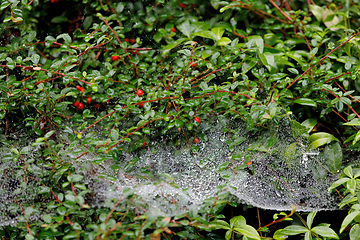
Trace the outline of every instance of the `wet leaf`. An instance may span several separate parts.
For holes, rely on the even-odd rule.
[[[347,226],[352,222],[352,220],[360,214],[360,211],[356,210],[358,211],[355,211],[347,215],[343,221],[341,225],[340,232],[341,234]]]
[[[343,158],[342,150],[340,145],[338,142],[328,145],[325,149],[324,154],[327,165],[329,168],[329,170],[335,174],[341,170],[341,166]]]
[[[315,101],[311,99],[307,98],[300,98],[295,100],[294,99],[294,103],[297,103],[301,105],[310,106],[316,107],[317,105]]]
[[[309,138],[310,142],[311,142],[309,147],[310,151],[312,149],[314,149],[329,143],[332,141],[339,141],[338,139],[331,134],[324,132],[313,133]]]
[[[254,36],[249,36],[248,39],[250,45],[253,44],[254,44],[258,47],[259,51],[260,55],[261,54],[263,53],[264,45],[264,41],[262,37],[257,35],[252,35]]]

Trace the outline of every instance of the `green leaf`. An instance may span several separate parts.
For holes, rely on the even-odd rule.
[[[10,5],[10,2],[6,1],[2,2],[2,3],[0,7],[0,11],[4,10],[6,8]]]
[[[307,128],[307,132],[310,133],[316,125],[317,124],[317,120],[313,118],[308,118],[310,119],[307,119],[303,122],[300,124],[306,127]]]
[[[360,125],[360,119],[356,118],[352,119],[350,122],[344,123],[343,124],[343,125],[356,126]]]
[[[308,214],[307,219],[307,224],[308,228],[311,228],[313,221],[314,217],[315,217],[317,212],[312,212]]]
[[[321,22],[322,20],[323,8],[319,6],[314,4],[310,4],[309,7],[310,10],[315,17],[316,17],[317,21]]]
[[[352,144],[354,145],[355,143],[359,141],[360,137],[360,131],[358,131],[355,136]]]
[[[115,177],[105,173],[100,173],[98,177],[101,178],[103,178],[111,181],[116,182],[117,180]]]
[[[40,186],[39,189],[39,194],[42,194],[49,193],[51,189],[49,187],[45,186]]]
[[[163,34],[159,31],[157,31],[153,36],[154,41],[158,43],[162,40],[163,36]]]
[[[49,131],[49,132],[45,134],[44,138],[47,139],[49,138],[54,134],[55,130],[51,130],[53,131]]]
[[[220,46],[224,46],[230,44],[232,41],[227,37],[222,37],[221,39],[217,40],[217,44]]]
[[[216,40],[220,40],[222,36],[225,31],[222,27],[214,27],[216,28],[212,28],[211,31],[212,32],[214,33],[215,39]]]
[[[177,27],[183,34],[189,38],[191,38],[190,33],[191,35],[191,27],[189,21],[185,21],[185,22],[177,26]]]
[[[343,170],[344,174],[348,176],[349,178],[353,178],[353,173],[352,168],[353,167],[349,166],[347,167]]]
[[[122,3],[118,3],[117,8],[116,6],[116,11],[117,13],[121,13],[122,12],[124,8],[124,4]]]
[[[70,38],[69,34],[65,33],[58,35],[56,39],[57,40],[62,38],[64,40],[65,44],[70,44],[71,42],[71,36]]]
[[[12,58],[6,57],[7,64],[6,62],[6,64],[9,69],[14,69],[16,67],[16,63],[14,62]]]
[[[263,53],[264,45],[264,41],[262,37],[257,35],[253,35],[248,37],[248,42],[249,40],[248,45],[249,43],[251,47],[252,44],[254,44],[258,47],[260,55],[261,54]]]
[[[258,62],[254,59],[251,59],[250,62],[246,61],[243,63],[242,68],[242,74],[245,74],[254,67],[257,63]]]
[[[43,220],[47,223],[51,223],[51,216],[47,214],[42,216]]]
[[[288,68],[288,71],[294,74],[299,74],[298,70],[295,68]]]
[[[344,197],[339,204],[339,208],[341,208],[347,205],[352,204],[357,201],[358,201],[357,196],[354,195],[350,193],[348,194]]]
[[[11,151],[17,155],[20,155],[19,151],[15,148],[11,148]]]
[[[284,157],[284,159],[289,168],[293,167],[295,163],[294,160],[296,156],[297,147],[295,146],[297,146],[297,142],[295,142],[291,144],[287,147]]]
[[[64,16],[57,16],[51,19],[52,24],[53,23],[60,23],[67,22],[67,18]]]
[[[310,150],[313,149],[317,148],[331,142],[332,141],[339,141],[338,139],[331,134],[324,132],[313,133],[309,138],[310,142],[311,142],[309,148]]]
[[[232,234],[232,230],[228,230],[225,234],[225,240],[231,240]]]
[[[114,128],[111,132],[110,136],[111,138],[111,140],[116,141],[118,141],[119,137],[119,132],[115,129]]]
[[[360,240],[360,226],[359,224],[355,224],[354,227],[353,225],[349,233],[350,239],[351,240]]]
[[[23,18],[19,17],[16,17],[11,20],[16,23],[19,22],[23,21]]]
[[[177,119],[175,122],[175,126],[178,128],[182,127],[184,123],[181,119]]]
[[[340,101],[349,106],[351,106],[351,100],[345,97],[341,97],[340,100]]]
[[[360,211],[358,210],[356,211],[355,211],[347,215],[343,221],[341,225],[340,232],[341,234],[347,226],[351,223],[354,218],[360,214]]]
[[[324,151],[324,155],[326,162],[327,165],[329,169],[332,173],[336,173],[340,171],[343,158],[342,150],[340,145],[337,141],[336,143],[333,143],[326,146]]]
[[[233,227],[233,231],[241,234],[247,237],[254,239],[261,239],[258,232],[257,232],[255,228],[249,225],[242,225],[242,226],[234,228]]]
[[[99,88],[98,84],[94,83],[90,85],[92,86],[91,87],[94,92],[98,92]]]
[[[65,239],[70,239],[77,238],[78,237],[78,233],[76,232],[71,232],[69,233],[62,238],[64,239],[67,240]]]
[[[287,235],[283,233],[283,229],[280,229],[278,230],[274,233],[273,238],[276,240],[284,240],[288,239],[288,236]]]
[[[334,189],[339,186],[345,183],[351,179],[349,178],[342,178],[338,180],[331,185],[328,189],[328,191],[332,191],[330,190]]]
[[[81,181],[84,177],[84,176],[76,174],[71,175],[67,176],[68,181],[73,182],[77,182]]]
[[[37,65],[40,59],[40,56],[37,54],[32,54],[30,57],[30,58],[34,65]]]
[[[223,220],[213,220],[210,224],[210,228],[213,229],[223,229],[228,230],[230,229],[230,225],[226,222]]]
[[[309,231],[308,229],[302,226],[296,225],[293,225],[285,227],[282,231],[283,234],[288,235],[295,235],[307,232],[308,231]]]
[[[259,54],[259,57],[261,61],[264,65],[268,65],[272,67],[276,67],[275,63],[274,56],[273,54],[269,52],[266,52],[262,54]]]
[[[91,15],[86,17],[85,18],[83,22],[83,27],[85,30],[89,28],[91,26],[93,19],[93,18]]]
[[[196,32],[191,34],[192,37],[197,36],[205,38],[209,38],[215,41],[220,40],[219,38],[218,40],[214,32],[207,30],[206,31],[202,31]]]
[[[317,106],[316,102],[311,99],[305,98],[301,98],[297,99],[293,102],[296,103],[297,103],[301,105],[311,106],[315,107]]]
[[[169,51],[177,46],[186,40],[189,40],[185,38],[181,38],[179,39],[178,39],[175,41],[165,46],[164,50],[164,54],[168,53]]]
[[[315,233],[324,237],[339,239],[338,235],[335,232],[335,231],[328,227],[322,226],[317,226],[313,228],[312,229],[311,231]]]
[[[34,236],[30,234],[26,234],[25,239],[26,240],[33,240],[36,238]]]
[[[151,133],[151,129],[149,128],[143,128],[142,130],[144,134],[150,134]]]
[[[351,192],[351,194],[355,195],[356,188],[357,188],[356,184],[356,180],[353,178],[352,177],[349,181],[348,180],[346,185],[347,189]]]
[[[230,227],[232,228],[236,227],[234,228],[238,228],[244,225],[246,225],[246,220],[243,216],[239,215],[240,216],[236,216],[230,219]]]

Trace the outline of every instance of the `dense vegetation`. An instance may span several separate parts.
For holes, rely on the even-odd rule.
[[[1,239],[234,239],[284,238],[294,235],[300,238],[341,238],[360,239],[359,213],[360,172],[352,152],[359,148],[360,102],[360,53],[358,43],[360,6],[357,0],[316,2],[310,1],[207,1],[201,0],[185,1],[171,0],[126,2],[93,0],[75,1],[66,0],[36,1],[3,0],[1,4],[0,53],[0,95],[1,151],[0,173],[1,217],[17,220],[1,225],[0,234]],[[305,213],[302,217],[297,213],[280,213],[264,227],[253,225],[242,216],[228,216],[224,209],[238,205],[228,192],[220,192],[218,196],[207,199],[200,209],[175,216],[147,212],[144,203],[139,201],[131,190],[125,189],[122,199],[109,199],[100,206],[91,206],[91,199],[97,198],[87,180],[97,173],[102,162],[116,160],[126,152],[140,151],[155,139],[166,135],[168,144],[187,145],[196,153],[198,141],[207,141],[199,126],[216,119],[225,125],[227,121],[243,121],[249,133],[260,134],[265,129],[277,128],[283,118],[291,119],[291,124],[308,143],[309,150],[319,148],[327,158],[326,167],[329,172],[339,175],[339,180],[328,189],[337,191],[344,198],[339,206],[350,209],[342,224],[333,228],[324,222],[314,227],[313,221],[317,212]],[[251,164],[251,155],[245,155],[243,165]],[[85,165],[87,155],[92,155],[91,165]],[[108,181],[113,181],[112,176],[99,174]],[[296,215],[300,222],[290,219]],[[114,165],[112,170],[117,171],[119,167]]]

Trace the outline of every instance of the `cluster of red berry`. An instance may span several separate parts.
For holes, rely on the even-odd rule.
[[[135,44],[136,40],[134,39],[125,38],[124,41],[130,43],[131,44]]]
[[[194,120],[195,121],[199,123],[201,123],[201,121],[199,117],[195,117]],[[195,144],[199,143],[200,140],[197,138],[195,138],[194,141]]]
[[[144,94],[143,90],[139,89],[136,91],[136,94],[140,97],[144,95]],[[144,102],[140,102],[139,105],[141,108],[144,106]]]
[[[77,110],[82,110],[84,107],[83,103],[79,102],[80,101],[75,101],[73,104],[74,108],[75,106]],[[142,97],[144,95],[144,91],[142,89],[138,89],[136,92],[136,94],[138,97]],[[76,89],[80,91],[82,93],[84,92],[84,88],[80,86],[76,86]],[[194,120],[195,122],[200,123],[201,123],[201,119],[199,117],[195,117]],[[89,105],[92,101],[91,97],[87,97],[87,102]],[[199,143],[200,140],[197,138],[195,138],[194,141],[195,144]],[[143,107],[144,106],[144,102],[140,102],[139,105],[141,107]],[[96,109],[100,108],[100,104],[96,104],[95,107]],[[194,64],[193,60],[190,64],[190,65]],[[143,146],[145,146],[145,141],[144,144]]]
[[[75,101],[73,104],[74,107],[78,110],[82,110],[84,107],[83,103],[79,102],[80,101]],[[84,92],[84,88],[80,86],[76,86],[76,89],[82,93]],[[92,98],[91,97],[87,97],[87,102],[89,105],[92,101]]]
[[[118,61],[119,60],[119,56],[115,55],[111,57],[111,60],[114,61]]]

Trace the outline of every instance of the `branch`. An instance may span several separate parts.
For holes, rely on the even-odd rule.
[[[331,51],[317,62],[310,67],[302,74],[287,87],[285,88],[287,89],[289,88],[295,83],[299,80],[308,72],[316,65],[327,58],[327,57],[339,48],[351,40],[351,39],[360,34],[360,32],[357,33],[353,35],[347,40]]]

